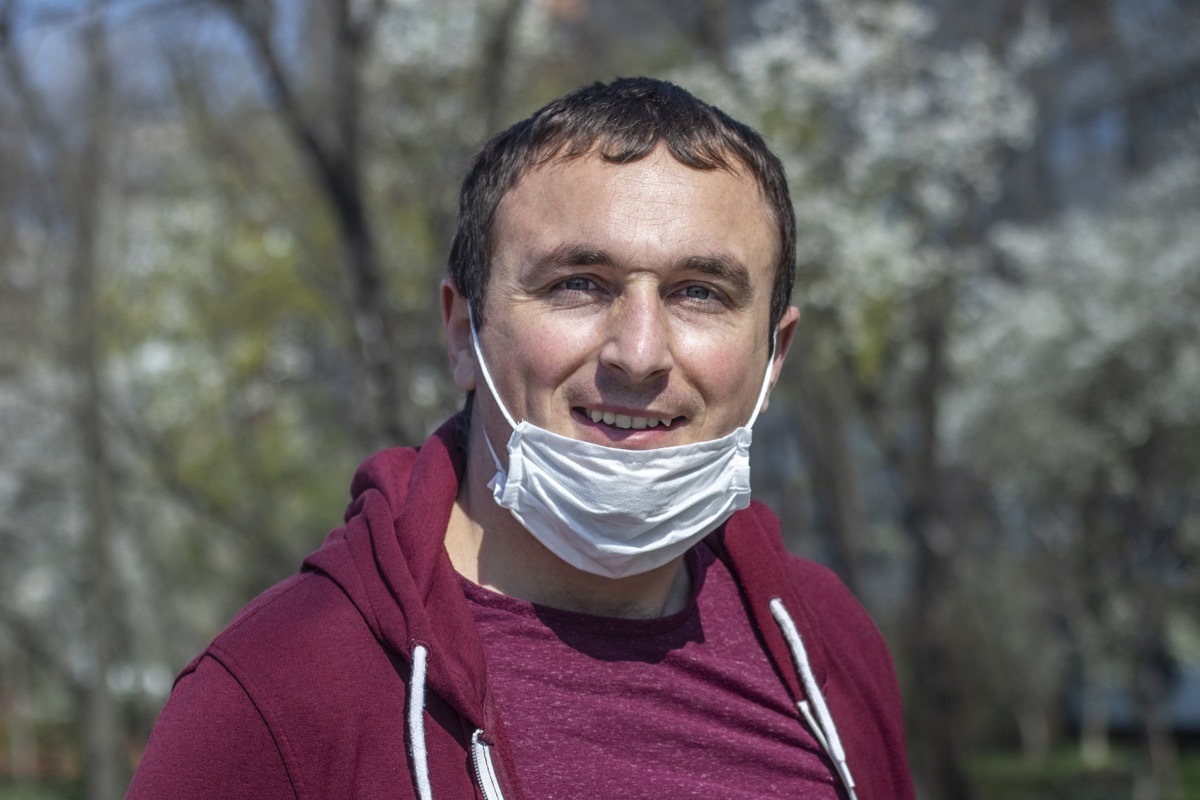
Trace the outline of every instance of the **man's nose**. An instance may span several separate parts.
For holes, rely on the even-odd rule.
[[[639,382],[666,374],[673,366],[671,331],[667,311],[657,293],[628,293],[618,300],[609,316],[605,341],[600,352],[600,361],[607,367],[624,372],[630,381]]]

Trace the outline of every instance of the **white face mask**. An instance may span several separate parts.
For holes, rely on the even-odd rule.
[[[472,318],[471,329],[474,349],[484,380],[513,431],[508,443],[508,471],[503,468],[489,439],[488,443],[497,471],[488,485],[495,499],[550,551],[577,569],[600,576],[615,578],[643,573],[675,559],[724,522],[735,511],[748,506],[751,492],[749,458],[753,426],[767,393],[771,371],[771,359],[753,412],[747,424],[720,438],[704,442],[647,450],[620,449],[582,441],[549,432],[526,421],[515,422],[500,398],[482,356]]]

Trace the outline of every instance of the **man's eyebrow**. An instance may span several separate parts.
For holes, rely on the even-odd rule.
[[[713,277],[722,281],[734,299],[747,300],[753,295],[753,287],[749,272],[745,265],[735,258],[723,254],[713,256],[690,256],[680,260],[677,265],[679,269],[696,271]]]
[[[606,252],[598,248],[576,243],[567,242],[559,245],[541,254],[533,261],[528,274],[535,279],[562,267],[570,267],[604,265],[613,263],[614,259]]]

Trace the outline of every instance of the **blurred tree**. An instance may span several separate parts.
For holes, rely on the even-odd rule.
[[[2,617],[24,646],[58,662],[57,669],[79,699],[87,795],[96,800],[120,798],[128,779],[124,731],[109,678],[116,662],[122,624],[117,598],[113,536],[115,477],[109,455],[103,412],[105,401],[98,306],[102,214],[111,131],[113,83],[104,14],[99,2],[93,2],[79,36],[83,56],[81,92],[84,100],[80,118],[67,122],[56,120],[30,79],[20,54],[9,40],[3,42],[4,65],[31,136],[30,150],[42,153],[48,214],[44,224],[61,236],[68,264],[64,273],[67,295],[61,327],[67,332],[61,359],[74,447],[74,477],[79,487],[79,569],[67,574],[81,613],[77,654],[83,662],[76,668],[56,653],[59,631],[18,612]],[[9,35],[14,10],[12,1],[0,5],[0,32]]]
[[[325,50],[328,63],[302,62],[306,70],[327,68],[326,107],[316,111],[306,105],[300,80],[292,76],[278,47],[275,21],[286,12],[277,9],[273,0],[219,0],[246,38],[285,131],[312,173],[312,184],[326,200],[338,232],[339,249],[347,281],[357,354],[367,375],[366,388],[374,409],[365,430],[365,441],[377,447],[418,438],[418,431],[406,430],[401,409],[403,386],[399,366],[402,362],[393,307],[384,276],[365,183],[364,164],[370,156],[363,132],[363,68],[384,7],[384,2],[354,3],[344,0],[291,13],[317,12],[333,41]]]
[[[1005,504],[1022,509],[1023,525],[1058,568],[1053,590],[1078,642],[1087,687],[1102,700],[1107,685],[1104,665],[1116,662],[1127,668],[1147,749],[1144,797],[1180,797],[1174,741],[1165,707],[1175,663],[1168,632],[1172,615],[1191,616],[1200,597],[1195,565],[1200,561],[1200,395],[1200,344],[1194,334],[1194,311],[1200,287],[1200,160],[1183,154],[1137,182],[1100,210],[1072,213],[1056,223],[1035,228],[1003,228],[996,235],[1014,273],[1014,283],[992,287],[959,354],[968,389],[960,393],[963,455],[1005,492]],[[1084,729],[1093,758],[1104,753],[1095,717]]]

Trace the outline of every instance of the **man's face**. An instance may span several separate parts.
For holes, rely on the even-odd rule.
[[[524,174],[501,203],[495,224],[494,247],[481,348],[500,396],[513,417],[569,437],[610,446],[643,449],[691,443],[721,437],[749,420],[766,373],[771,342],[768,330],[770,296],[776,261],[777,237],[770,212],[752,176],[720,170],[701,171],[685,167],[661,147],[646,158],[626,165],[613,165],[594,155],[542,165]],[[462,332],[466,300],[447,284],[443,299],[457,383],[464,389],[477,388],[475,412],[498,453],[512,432],[495,405]],[[790,308],[783,320],[771,380],[775,379],[794,326],[797,311]]]

